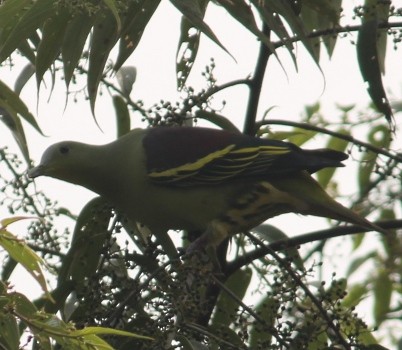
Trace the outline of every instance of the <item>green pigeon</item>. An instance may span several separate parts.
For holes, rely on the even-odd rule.
[[[268,219],[288,212],[325,217],[358,225],[367,229],[385,233],[386,231],[338,203],[309,175],[325,167],[340,167],[348,156],[342,152],[326,149],[304,150],[291,143],[249,136],[239,133],[200,127],[156,127],[145,129],[135,129],[113,142],[103,145],[92,145],[68,141],[58,143],[51,146],[45,151],[39,165],[31,169],[28,174],[32,178],[44,175],[82,186],[102,196],[134,222],[139,222],[147,226],[152,232],[165,233],[170,229],[205,232],[199,241],[214,247],[231,235],[252,229]]]

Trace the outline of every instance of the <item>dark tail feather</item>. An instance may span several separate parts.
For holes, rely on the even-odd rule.
[[[311,174],[328,167],[343,167],[342,161],[348,158],[348,155],[342,152],[329,149],[305,150],[299,149],[298,151],[292,152],[282,156],[276,160],[274,166],[278,169],[282,169],[282,172],[297,171],[301,171],[305,170]]]
[[[316,150],[303,150],[303,154],[304,152],[306,157],[307,155],[309,160],[306,170],[311,173],[313,173],[327,167],[342,167],[345,165],[341,162],[348,158],[348,155],[343,152],[333,150],[329,149],[318,149]]]

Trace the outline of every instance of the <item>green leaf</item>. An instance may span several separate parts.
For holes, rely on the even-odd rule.
[[[113,15],[116,21],[117,28],[117,32],[120,32],[121,30],[121,22],[120,18],[116,5],[116,1],[114,0],[102,0],[106,5],[109,9]]]
[[[125,15],[120,36],[119,50],[114,69],[118,70],[132,53],[138,45],[146,27],[149,21],[159,5],[160,0],[139,0],[131,3]]]
[[[366,296],[369,291],[368,288],[367,284],[356,284],[349,288],[348,288],[346,297],[342,299],[342,306],[349,309],[350,308],[357,306]]]
[[[268,137],[269,139],[280,140],[285,140],[285,139],[295,144],[296,145],[300,146],[307,142],[314,137],[317,133],[316,131],[304,130],[305,129],[295,128],[293,130],[289,131],[277,131],[273,132],[269,131],[268,133]]]
[[[303,44],[312,57],[318,66],[319,57],[315,55],[316,53],[312,45],[310,40],[306,34],[306,29],[298,14],[295,10],[291,3],[291,2],[279,0],[267,0],[263,2],[267,8],[271,11],[276,13],[283,17],[294,33],[299,39]]]
[[[330,33],[329,29],[338,27],[342,9],[342,0],[305,0],[302,4],[301,16],[306,26],[310,32],[320,30],[324,30],[329,33],[318,38],[310,39],[312,42],[312,46],[320,44],[318,40],[322,40],[327,50],[329,57],[331,57],[338,37],[335,33]]]
[[[33,5],[33,2],[30,0],[20,0],[18,1],[6,1],[2,2],[0,9],[0,27],[4,29],[8,27],[16,24],[17,20],[21,15],[22,12],[26,11],[30,8],[29,5]],[[5,34],[2,31],[1,35]]]
[[[18,263],[15,260],[8,256],[8,259],[5,259],[5,261],[3,263],[1,274],[1,280],[6,281],[8,280],[16,267]]]
[[[255,7],[259,13],[264,22],[267,24],[268,28],[274,32],[281,42],[286,48],[291,57],[296,68],[297,68],[297,64],[296,57],[294,53],[294,47],[290,36],[286,28],[281,19],[275,12],[272,8],[265,3],[257,0],[252,0],[251,2]],[[275,47],[273,44],[269,44],[268,47],[275,55],[277,58],[279,63],[281,64],[276,54]],[[263,43],[267,44],[266,42]]]
[[[390,271],[386,269],[380,269],[378,276],[374,280],[373,293],[374,291],[374,307],[373,311],[376,324],[378,326],[385,320],[387,315],[390,310],[391,298],[393,290],[393,283],[390,277]]]
[[[181,21],[179,42],[176,55],[176,69],[177,87],[179,91],[184,87],[192,68],[199,48],[200,36],[201,32],[193,26],[191,22],[184,16],[182,16]],[[206,7],[204,8],[201,4],[201,9],[205,11]],[[203,3],[207,4],[208,0]]]
[[[363,350],[389,350],[389,348],[387,348],[379,344],[370,344],[366,346]]]
[[[388,235],[381,235],[380,238],[383,244],[386,253],[389,259],[398,259],[400,255],[399,246],[399,240],[397,230],[388,229],[389,233]],[[388,208],[383,208],[380,213],[379,220],[395,220],[397,217],[395,210]]]
[[[9,350],[20,350],[19,344],[20,334],[16,318],[11,313],[5,312],[0,312],[0,344],[1,348]],[[2,310],[6,310],[7,308],[11,308],[13,307],[10,302],[8,305],[1,308]]]
[[[312,8],[308,6],[302,6],[301,15],[302,20],[307,30],[312,33],[314,31],[318,29],[319,25],[318,26],[320,15],[316,8]],[[321,37],[313,37],[308,40],[310,40],[310,44],[313,48],[315,57],[320,57],[321,41]]]
[[[360,196],[364,196],[369,189],[371,185],[371,178],[372,174],[375,169],[378,154],[372,151],[366,150],[363,154],[359,165],[358,174],[358,181]],[[368,142],[372,145],[379,148],[383,148],[387,149],[390,145],[391,140],[390,133],[388,129],[385,125],[379,125],[372,128],[369,133],[368,138]]]
[[[267,224],[262,224],[251,230],[256,233],[260,238],[269,242],[273,242],[281,240],[287,240],[290,238],[283,231],[279,229],[274,226]],[[304,270],[303,260],[300,255],[298,249],[294,247],[290,248],[286,248],[283,252],[295,265],[299,270]]]
[[[232,56],[229,52],[221,43],[209,26],[205,23],[203,19],[204,15],[202,9],[198,0],[170,0],[173,5],[199,30],[203,33],[216,44],[232,57]]]
[[[272,43],[269,37],[264,34],[258,27],[257,23],[254,17],[254,14],[251,8],[247,3],[241,0],[230,1],[222,0],[218,3],[226,9],[228,13],[252,33],[268,47],[273,54],[275,54],[275,47]]]
[[[280,305],[279,301],[272,296],[268,295],[257,304],[254,310],[264,322],[263,324],[257,321],[254,322],[250,330],[250,348],[268,348],[271,344],[272,334],[273,334],[272,330],[275,326],[276,321]]]
[[[5,40],[2,39],[3,44],[0,48],[0,62],[4,61],[7,58],[21,45],[22,41],[30,37],[37,29],[41,28],[45,21],[54,16],[55,14],[54,0],[36,0],[38,1],[30,2],[33,5],[20,17],[17,18],[16,22],[11,31]]]
[[[216,312],[213,317],[212,322],[212,327],[214,328],[224,326],[228,326],[234,321],[234,317],[239,307],[239,302],[222,290],[218,299],[216,308]],[[226,287],[240,300],[242,300],[249,286],[251,280],[252,274],[251,268],[246,268],[237,271],[229,277],[225,284]]]
[[[18,50],[19,52],[28,59],[31,64],[34,65],[35,63],[36,58],[34,50],[32,49],[27,40],[25,40],[19,45]]]
[[[379,111],[384,114],[388,123],[392,125],[393,114],[386,95],[382,80],[380,57],[377,44],[378,32],[378,19],[371,19],[364,20],[359,30],[356,47],[359,66],[363,79],[368,85],[367,90],[374,104]]]
[[[153,338],[147,336],[143,336],[132,332],[129,332],[121,330],[104,327],[88,327],[79,330],[75,330],[71,332],[71,336],[76,337],[85,337],[89,335],[97,335],[101,334],[112,335],[121,336],[132,337],[140,339],[149,340],[153,340]]]
[[[120,96],[115,95],[114,97],[113,95],[113,102],[116,114],[117,134],[117,138],[118,138],[124,135],[128,132],[129,132],[131,128],[130,123],[130,114],[127,105],[126,101]]]
[[[32,317],[36,314],[38,310],[32,302],[24,295],[20,293],[14,292],[7,294],[19,315],[23,316],[24,318],[28,318]]]
[[[323,188],[326,188],[331,180],[337,168],[332,167],[334,168],[326,168],[321,170],[317,173],[317,177],[318,181]],[[330,138],[330,139],[326,146],[327,148],[343,152],[347,149],[349,142],[334,136],[334,137]],[[337,133],[344,135],[350,135],[350,131],[343,128],[336,130]]]
[[[71,81],[74,71],[78,64],[83,54],[84,47],[93,24],[95,20],[94,16],[90,17],[85,14],[76,14],[67,25],[62,42],[61,50],[64,70],[64,76],[67,88]]]
[[[19,1],[5,1],[1,3],[0,10],[0,29],[1,27],[0,36],[0,48],[3,46],[11,32],[12,32],[15,26],[26,11],[27,11],[32,7],[33,3],[31,0],[21,0]],[[24,43],[20,44],[23,45]]]
[[[16,80],[14,84],[14,90],[17,95],[21,95],[20,94],[23,88],[35,72],[35,67],[36,66],[31,63],[27,63],[21,71]]]
[[[181,346],[181,349],[186,350],[197,350],[197,345],[193,345],[194,341],[193,339],[190,340],[185,336],[179,333],[175,335],[175,340],[179,341]]]
[[[117,40],[117,25],[114,16],[109,12],[102,12],[98,14],[94,27],[90,45],[89,62],[87,81],[87,86],[91,109],[93,116],[95,113],[95,103],[99,84],[104,74],[104,69],[109,55]]]
[[[14,122],[17,118],[17,114],[19,115],[42,135],[43,134],[33,115],[29,111],[27,107],[17,94],[1,81],[0,82],[0,106],[7,110],[11,115],[14,119]]]
[[[360,257],[353,259],[348,268],[347,273],[346,271],[346,276],[350,276],[351,275],[367,262],[374,258],[378,256],[378,252],[376,251],[372,251]]]
[[[44,74],[48,70],[60,53],[64,35],[68,24],[72,17],[70,13],[65,10],[62,10],[55,14],[46,21],[42,30],[42,37],[37,51],[36,62],[36,76],[38,91]]]
[[[81,211],[77,219],[73,234],[71,246],[63,262],[58,279],[58,284],[71,278],[74,282],[75,280],[78,290],[84,283],[86,278],[91,277],[97,269],[101,255],[102,250],[108,233],[108,225],[110,220],[111,214],[108,204],[102,197],[96,197],[88,202]]]
[[[214,124],[224,130],[240,133],[240,130],[227,118],[215,112],[212,112],[204,110],[197,110],[195,113],[195,118],[199,119],[203,119],[208,121]]]
[[[38,282],[44,292],[48,293],[46,282],[45,278],[42,271],[41,266],[45,266],[45,262],[23,241],[19,239],[11,233],[4,228],[17,219],[20,221],[21,217],[18,218],[14,218],[2,220],[2,226],[0,229],[0,245],[5,249],[12,259],[23,266],[28,273]]]

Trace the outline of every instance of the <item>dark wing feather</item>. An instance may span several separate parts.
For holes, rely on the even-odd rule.
[[[305,151],[290,143],[273,140],[262,139],[215,129],[178,127],[172,128],[152,128],[144,139],[144,147],[147,158],[147,169],[149,178],[156,183],[164,185],[183,187],[198,185],[214,185],[222,183],[230,179],[267,179],[283,174],[306,170],[312,173],[322,168],[330,166],[343,166],[340,162],[348,157],[343,153],[329,150],[317,150]]]

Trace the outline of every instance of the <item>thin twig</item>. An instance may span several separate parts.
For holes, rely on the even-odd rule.
[[[339,226],[329,229],[316,231],[310,233],[302,234],[292,238],[276,241],[254,250],[229,263],[225,272],[228,277],[242,267],[247,265],[256,259],[262,258],[271,251],[281,251],[290,248],[297,247],[304,244],[336,237],[350,235],[369,231],[369,229],[354,225],[350,225],[346,226]],[[393,229],[402,228],[402,220],[388,220],[382,221],[373,222],[377,225],[385,229]]]
[[[211,274],[211,277],[218,286],[234,300],[245,310],[257,321],[262,325],[266,325],[266,323],[253,309],[249,307],[240,299],[215,276]],[[281,338],[274,327],[270,327],[269,331],[273,333],[272,334],[282,346],[287,347],[289,347],[288,346],[285,341]]]
[[[307,34],[307,38],[318,38],[324,36],[332,35],[335,36],[342,33],[346,33],[359,31],[362,26],[361,24],[359,25],[329,28],[315,31],[311,33]],[[288,39],[275,42],[273,44],[275,48],[279,48],[284,46],[289,43],[293,43],[301,40],[300,36],[295,36]],[[378,28],[383,29],[397,28],[402,27],[402,22],[383,22],[378,24]]]
[[[340,343],[346,349],[351,349],[351,347],[342,335],[340,331],[326,311],[321,303],[309,289],[302,281],[299,275],[295,272],[287,261],[279,256],[273,249],[269,249],[269,253],[292,278],[295,282],[304,292],[310,299],[326,322],[328,326],[334,333],[337,337]],[[249,233],[248,236],[253,242],[253,243],[262,247],[266,247],[264,243]]]
[[[352,136],[329,130],[324,128],[309,124],[305,123],[288,121],[286,120],[278,120],[272,119],[270,120],[265,120],[259,121],[256,125],[256,130],[258,130],[261,126],[266,125],[282,125],[295,127],[307,130],[316,131],[320,133],[327,134],[352,143],[358,146],[363,147],[375,153],[384,155],[398,162],[402,162],[402,155],[398,153],[394,154],[386,150],[372,145],[372,144],[361,141],[357,139]]]

